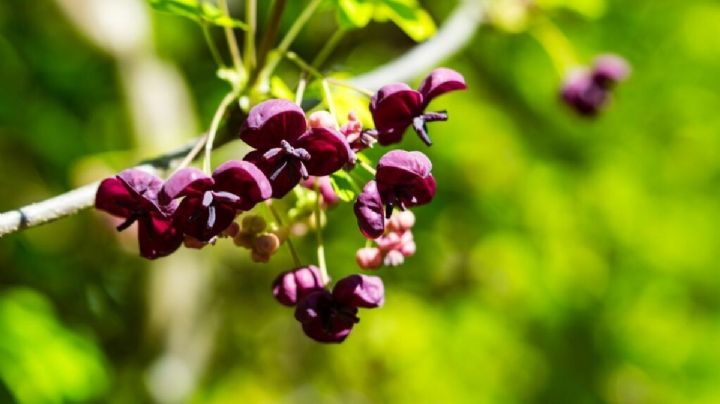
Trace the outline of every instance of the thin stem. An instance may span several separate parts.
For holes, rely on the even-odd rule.
[[[295,52],[287,51],[284,56],[289,60],[293,62],[304,72],[309,74],[319,79],[324,79],[326,75],[324,75],[312,66],[306,62],[298,55]]]
[[[291,241],[289,233],[285,241],[294,263],[295,267],[301,267],[302,265],[296,250],[292,241]],[[274,207],[271,200],[267,200],[265,203],[274,219],[279,227],[283,226],[282,220],[279,214]]]
[[[565,75],[567,70],[578,64],[573,45],[559,28],[548,18],[541,18],[530,31],[531,35],[538,41],[550,58],[557,72],[561,77]]]
[[[336,129],[340,129],[339,128],[337,113],[333,100],[331,92],[327,80],[323,79],[322,84],[325,101],[328,107],[329,111],[333,118],[335,122]]]
[[[294,22],[280,43],[277,48],[277,53],[269,55],[267,63],[258,77],[261,81],[266,81],[277,66],[282,56],[288,51],[289,47],[296,38],[300,31],[310,18],[322,0],[311,0],[310,2]]]
[[[214,140],[221,120],[227,108],[236,97],[237,95],[235,91],[232,91],[223,98],[216,111],[213,117],[207,137],[207,141],[205,144],[205,155],[203,165],[203,170],[208,174],[210,174],[211,166],[211,158]]]
[[[246,10],[245,8],[248,28],[245,33],[245,45],[244,49],[245,59],[245,68],[248,72],[255,68],[256,62],[256,57],[255,40],[257,25],[257,0],[245,0]]]
[[[258,76],[259,70],[262,70],[267,59],[267,55],[274,42],[275,42],[286,3],[286,0],[275,0],[273,4],[271,14],[267,26],[267,30],[263,37],[258,50],[257,68],[251,72],[251,77],[249,81],[252,85]]]
[[[344,81],[332,78],[325,79],[332,85],[337,86],[344,87],[355,91],[365,96],[369,97],[373,97],[374,93],[369,90],[355,85],[349,82]]]
[[[314,189],[316,194],[316,201],[314,209],[315,223],[316,230],[317,252],[318,264],[324,283],[328,283],[330,280],[328,273],[324,250],[324,244],[322,234],[321,207],[322,197],[319,189],[320,185],[320,181],[316,178]]]
[[[208,134],[206,133],[200,138],[182,161],[178,165],[175,169],[170,176],[174,175],[178,171],[188,166],[197,156],[203,148],[208,138]]]
[[[306,76],[303,72],[300,76],[300,77],[296,91],[295,100],[296,105],[301,106],[302,101],[306,87],[307,83],[307,78]]]
[[[226,67],[226,66],[213,40],[209,29],[207,24],[203,20],[200,25],[202,29],[204,37],[213,58],[218,67],[222,68]]]
[[[232,27],[228,26],[224,26],[224,30],[226,38],[233,62],[233,65],[236,71],[240,74],[243,65],[242,60],[238,46],[236,37]],[[226,0],[218,0],[219,7],[223,10],[225,14],[230,15],[229,9]]]
[[[324,45],[310,64],[315,68],[319,68],[325,63],[328,58],[347,32],[347,30],[343,28],[338,28],[331,37]]]
[[[362,160],[359,160],[359,162],[360,166],[374,176],[376,175],[376,169],[371,166],[366,162]]]

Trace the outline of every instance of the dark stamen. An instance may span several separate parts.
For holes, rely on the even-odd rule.
[[[138,212],[132,212],[128,218],[115,228],[119,232],[124,230],[128,228],[136,221],[140,218],[141,214]]]
[[[427,132],[427,128],[425,123],[425,119],[423,115],[413,118],[413,127],[416,132],[421,140],[428,146],[432,146],[432,141],[431,141]]]

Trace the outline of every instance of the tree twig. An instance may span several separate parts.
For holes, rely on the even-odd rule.
[[[463,0],[432,39],[415,47],[399,58],[370,72],[355,78],[350,82],[359,87],[375,89],[394,81],[406,81],[422,74],[461,49],[473,36],[478,26],[485,21],[485,0]],[[0,237],[21,230],[51,222],[58,219],[75,214],[93,205],[99,181],[43,201],[25,206],[12,211],[0,214]],[[162,156],[141,162],[138,166],[153,169],[168,169],[173,162],[183,158],[196,145],[200,138],[196,138],[190,143]],[[239,128],[244,118],[239,109],[233,109],[229,114],[222,136],[219,134],[215,147],[219,147],[232,139],[228,134]]]

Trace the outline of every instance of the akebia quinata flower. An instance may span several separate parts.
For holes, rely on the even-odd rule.
[[[611,91],[614,86],[628,76],[630,71],[628,63],[621,57],[614,55],[604,55],[597,57],[591,69],[579,68],[570,71],[567,76],[562,86],[561,93],[562,100],[579,114],[586,116],[595,116],[607,103],[611,97]]]
[[[272,186],[272,197],[281,198],[303,179],[307,179],[310,175],[317,176],[327,176],[340,169],[347,163],[354,160],[354,155],[345,138],[333,128],[321,127],[308,128],[305,115],[301,108],[289,101],[280,99],[272,99],[255,106],[250,112],[240,132],[240,138],[255,149],[243,158],[254,163],[266,174]]]
[[[303,330],[307,336],[319,342],[330,343],[340,343],[348,336],[355,324],[359,322],[358,314],[358,308],[372,308],[381,307],[384,303],[384,286],[381,278],[367,275],[351,275],[337,282],[331,293],[324,289],[310,293],[298,302],[295,312],[295,317],[302,325]]]
[[[116,176],[103,180],[98,188],[94,207],[126,220],[117,227],[118,231],[125,230],[134,223],[138,222],[138,238],[140,255],[149,259],[153,259],[168,255],[178,249],[183,240],[182,234],[173,224],[172,216],[178,206],[176,202],[161,204],[157,197],[162,185],[162,180],[147,172],[137,169],[129,169],[123,171]]]
[[[424,80],[417,91],[402,83],[389,84],[381,88],[371,99],[370,108],[377,131],[378,141],[381,145],[387,145],[399,142],[407,128],[412,126],[422,141],[428,146],[432,144],[427,131],[426,123],[436,121],[444,121],[448,119],[447,113],[443,111],[437,112],[426,112],[429,103],[438,96],[451,91],[466,89],[465,80],[461,74],[451,69],[445,68],[435,68]]]
[[[274,281],[272,291],[275,298],[282,304],[288,306],[294,306],[304,297],[313,292],[324,290],[325,282],[323,282],[322,275],[316,266],[310,265],[281,273]]]
[[[160,194],[160,200],[167,202],[179,198],[183,198],[174,215],[176,225],[184,233],[202,241],[208,241],[219,234],[231,224],[239,211],[247,211],[259,202],[269,198],[272,192],[268,179],[256,166],[249,162],[232,160],[221,164],[210,177],[200,170],[192,167],[181,169],[165,182]]]

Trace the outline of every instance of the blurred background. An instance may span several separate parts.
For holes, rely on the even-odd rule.
[[[596,54],[611,51],[625,56],[633,66],[633,76],[616,90],[612,104],[598,119],[582,119],[557,102],[561,79],[546,51],[526,29],[513,1],[496,0],[493,24],[483,24],[466,48],[442,63],[464,73],[470,90],[441,97],[432,108],[450,110],[450,121],[430,126],[435,145],[425,149],[414,135],[406,135],[402,148],[423,150],[432,158],[439,192],[432,204],[415,209],[417,254],[400,267],[379,270],[386,286],[386,307],[361,313],[362,321],[341,346],[320,345],[304,336],[290,309],[275,303],[269,288],[276,274],[293,266],[285,248],[268,264],[251,263],[247,251],[226,242],[201,251],[185,250],[151,263],[138,257],[133,235],[115,233],[107,216],[93,211],[0,238],[0,402],[133,402],[554,403],[720,403],[720,113],[720,4],[711,0],[567,0],[545,1],[547,14],[571,41],[581,62],[589,63]],[[215,77],[215,66],[196,23],[154,11],[141,0],[5,0],[0,7],[0,209],[10,210],[104,177],[143,158],[174,149],[206,128],[228,86]],[[371,22],[366,29],[347,33],[327,67],[352,74],[364,73],[400,55],[415,43],[392,23]],[[332,210],[325,233],[330,271],[335,279],[357,271],[353,253],[364,244],[349,203]],[[310,60],[336,28],[332,7],[323,4],[292,48]],[[440,26],[457,2],[421,1]],[[297,241],[303,262],[315,261],[313,236]],[[285,30],[306,2],[291,1],[282,23]],[[298,70],[284,62],[280,71],[292,88]],[[232,144],[220,150],[218,159],[242,156]],[[261,17],[267,14],[268,2],[260,2]],[[222,30],[213,28],[213,37],[222,42]]]

